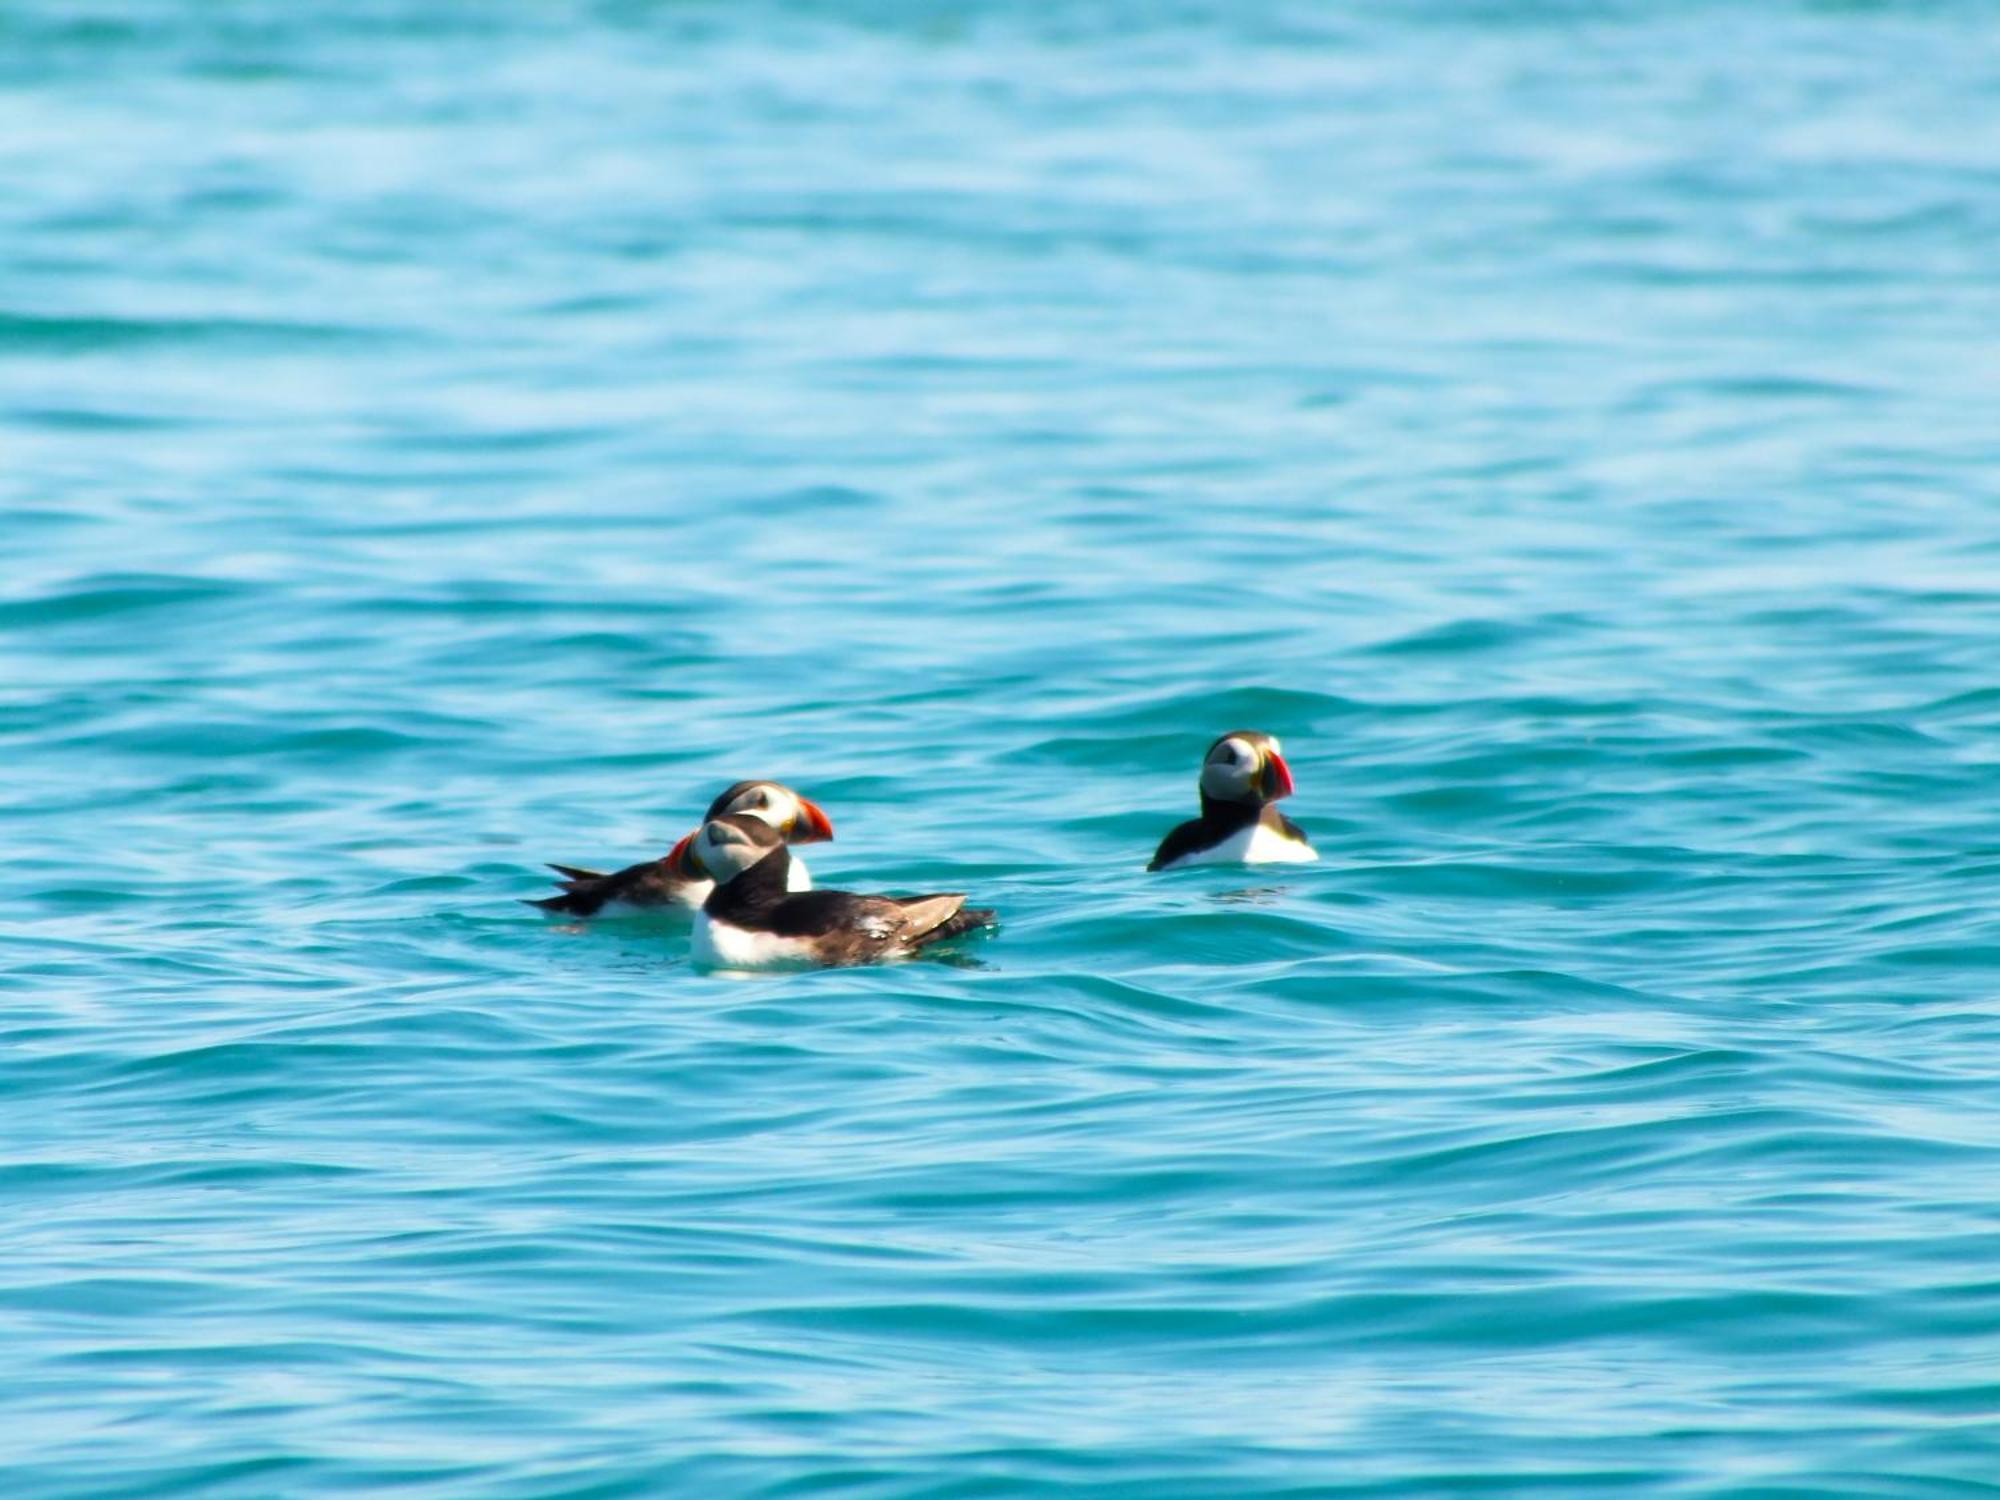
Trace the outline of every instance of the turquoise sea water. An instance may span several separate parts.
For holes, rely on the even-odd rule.
[[[1969,4],[796,4],[24,1],[0,12],[0,1247],[0,1492],[11,1496],[982,1497],[1966,1497],[2000,1492],[2000,63],[1989,10]],[[672,926],[561,927],[526,909],[547,858],[610,864],[662,852],[722,783],[758,774],[797,783],[837,820],[822,883],[970,891],[1006,921],[960,963],[750,979],[694,975]],[[1143,875],[1213,733],[1243,724],[1283,735],[1321,865]]]

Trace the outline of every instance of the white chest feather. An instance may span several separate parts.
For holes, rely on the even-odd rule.
[[[1309,844],[1288,837],[1260,821],[1238,831],[1210,848],[1193,852],[1174,860],[1167,868],[1179,868],[1209,864],[1305,863],[1317,861],[1318,855]]]
[[[691,943],[692,958],[696,965],[705,968],[754,969],[814,962],[814,954],[805,940],[749,930],[711,919],[705,911],[696,916]]]

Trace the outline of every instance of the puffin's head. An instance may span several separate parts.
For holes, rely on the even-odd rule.
[[[1295,785],[1276,738],[1263,732],[1232,731],[1213,743],[1206,754],[1199,781],[1201,791],[1214,800],[1262,806],[1291,794]]]
[[[730,786],[713,801],[706,814],[708,821],[740,814],[758,818],[779,831],[786,843],[799,844],[830,840],[834,837],[832,822],[820,807],[784,785],[766,780],[746,780]]]
[[[784,839],[777,829],[757,816],[741,814],[709,819],[698,831],[682,839],[668,855],[668,868],[681,878],[703,879],[725,884],[782,848]]]

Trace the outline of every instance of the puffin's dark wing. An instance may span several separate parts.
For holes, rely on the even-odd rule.
[[[1178,859],[1208,846],[1211,841],[1209,831],[1200,818],[1179,824],[1163,839],[1147,869],[1151,871],[1158,871]]]
[[[580,916],[593,916],[610,902],[623,902],[639,907],[671,906],[683,881],[668,868],[665,860],[645,861],[605,876],[561,866],[550,866],[568,875],[563,894],[528,902],[545,910]]]
[[[786,895],[772,906],[768,916],[769,929],[781,937],[818,938],[846,929],[878,926],[885,915],[901,918],[897,903],[886,899],[833,890],[814,890]]]
[[[546,866],[564,876],[566,884],[581,881],[591,881],[604,878],[602,872],[551,862]]]
[[[818,890],[787,895],[771,906],[766,915],[767,929],[779,936],[802,939],[812,944],[820,963],[838,966],[864,964],[892,954],[903,946],[907,919],[900,904],[891,899],[830,890]]]

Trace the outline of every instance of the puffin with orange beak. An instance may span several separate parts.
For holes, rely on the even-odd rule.
[[[1318,858],[1304,832],[1273,805],[1294,792],[1294,782],[1275,736],[1241,729],[1221,736],[1208,748],[1199,777],[1201,817],[1180,824],[1165,837],[1147,869],[1155,871],[1205,864],[1235,863],[1310,862]]]
[[[547,911],[571,916],[622,915],[681,908],[699,909],[713,889],[713,880],[688,868],[681,858],[695,835],[684,836],[665,857],[636,864],[609,874],[558,864],[549,866],[563,876],[561,894],[528,902]],[[773,781],[750,780],[731,785],[710,804],[703,821],[739,815],[762,821],[785,844],[796,845],[833,839],[833,825],[821,807],[787,787]],[[803,860],[793,856],[786,869],[789,890],[810,891],[813,882]]]

